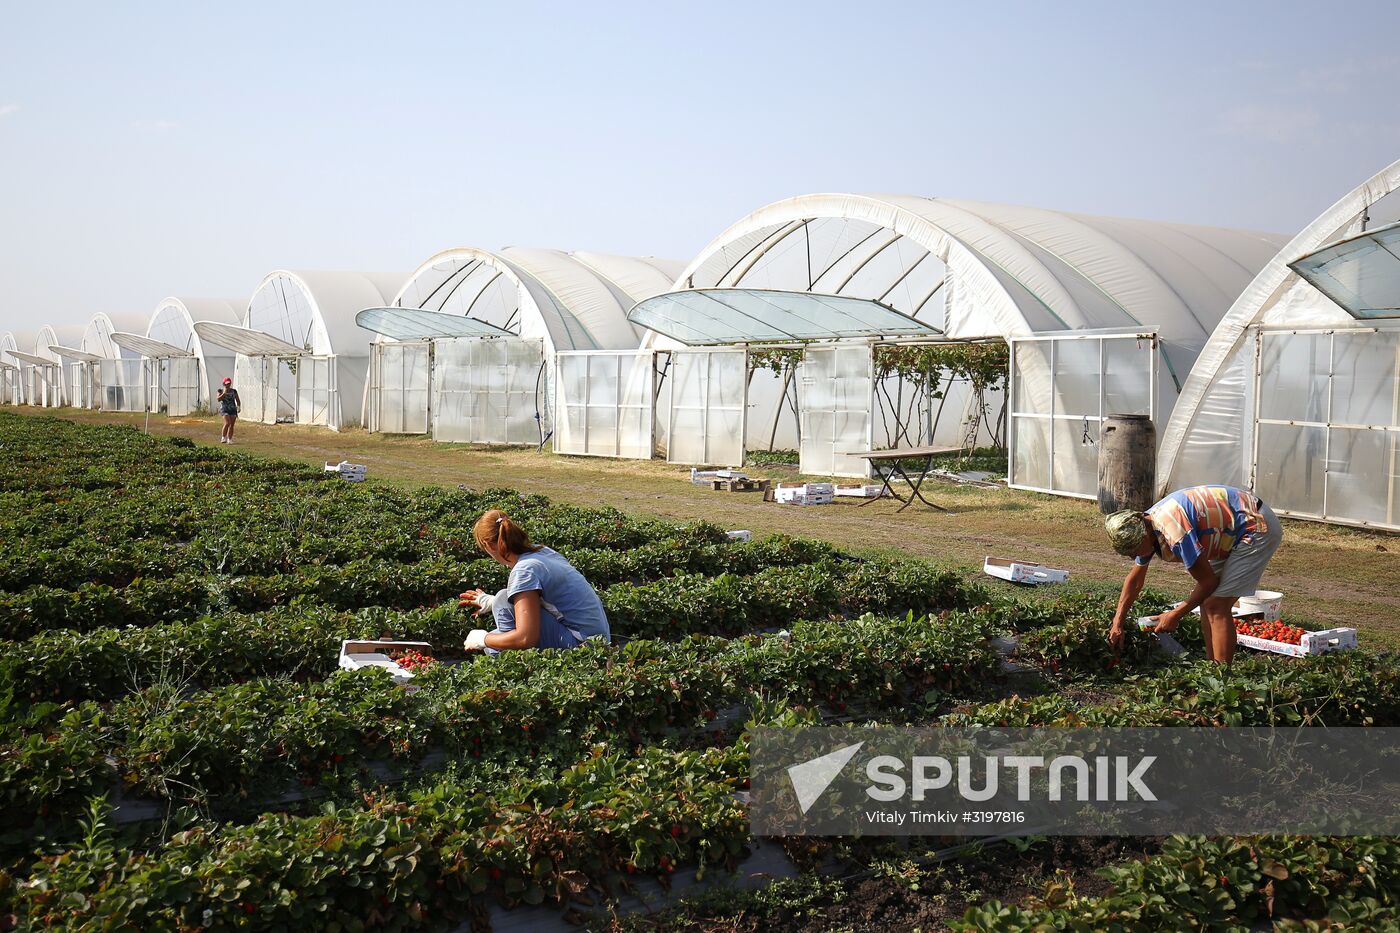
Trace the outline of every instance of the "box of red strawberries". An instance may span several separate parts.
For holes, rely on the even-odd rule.
[[[346,671],[375,666],[385,668],[392,676],[395,682],[402,685],[411,680],[416,672],[436,662],[430,653],[433,646],[425,642],[382,640],[346,640],[342,643],[338,666]]]
[[[1266,621],[1261,615],[1235,619],[1238,644],[1250,648],[1297,657],[1324,654],[1332,651],[1349,649],[1357,647],[1357,634],[1355,628],[1338,628],[1312,632],[1278,621]]]

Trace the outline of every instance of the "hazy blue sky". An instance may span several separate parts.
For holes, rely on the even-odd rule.
[[[81,3],[0,1],[0,329],[85,320],[96,310],[149,312],[167,294],[245,298],[272,267],[405,270],[446,246],[538,246],[688,258],[746,211],[781,197],[817,190],[912,192],[1292,233],[1364,178],[1400,156],[1400,3],[1230,3],[539,3]]]

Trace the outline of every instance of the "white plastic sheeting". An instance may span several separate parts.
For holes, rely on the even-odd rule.
[[[558,414],[555,421],[554,451],[566,454],[638,459],[651,459],[654,449],[654,404],[656,383],[654,357],[650,352],[626,351],[568,351],[555,354],[555,403]]]
[[[747,405],[747,351],[742,349],[672,351],[666,380],[669,434],[667,448],[667,462],[693,465],[742,466],[745,452]]]
[[[52,366],[43,366],[37,374],[40,386],[35,396],[47,407],[56,407],[73,403],[79,393],[71,367],[66,366],[61,356],[50,348],[57,346],[81,348],[85,327],[81,325],[46,325],[39,330],[32,354],[48,361]]]
[[[1377,512],[1343,498],[1334,503],[1329,495],[1324,517],[1322,498],[1328,485],[1323,476],[1335,466],[1326,438],[1341,442],[1337,450],[1368,456],[1357,435],[1339,435],[1317,411],[1317,399],[1324,386],[1329,400],[1338,401],[1337,371],[1314,372],[1311,355],[1305,372],[1271,372],[1277,366],[1297,365],[1306,343],[1321,353],[1316,342],[1270,342],[1268,331],[1319,330],[1354,334],[1359,341],[1377,341],[1377,355],[1384,358],[1388,329],[1365,328],[1288,265],[1337,242],[1400,219],[1400,164],[1398,160],[1343,197],[1283,247],[1240,295],[1216,327],[1185,384],[1159,444],[1158,477],[1163,490],[1204,482],[1256,485],[1274,510],[1341,523],[1373,523]],[[1380,471],[1373,492],[1378,498],[1388,477]],[[1383,368],[1371,370],[1382,391],[1386,383]],[[1265,399],[1261,394],[1282,388],[1282,397]],[[1304,393],[1292,380],[1306,380],[1312,388]],[[1275,421],[1297,421],[1296,429],[1289,430]],[[1379,471],[1385,461],[1376,456],[1369,465]],[[1338,471],[1346,476],[1353,467],[1337,462]],[[1385,424],[1368,424],[1367,430],[1385,428]],[[1379,445],[1382,434],[1366,435]],[[1271,347],[1267,361],[1263,355],[1266,343]]]
[[[1010,381],[1009,482],[1013,487],[1087,498],[1096,497],[1098,454],[1102,422],[1110,414],[1156,414],[1156,336],[1148,332],[1124,333],[1076,333],[1013,339]]]
[[[301,356],[295,362],[296,404],[295,419],[298,424],[329,426],[333,424],[338,427],[341,423],[333,407],[337,399],[335,391],[338,359],[331,356]]]
[[[532,445],[542,442],[542,413],[547,382],[542,341],[512,338],[453,338],[433,341],[433,438],[441,442]]]
[[[1400,224],[1391,224],[1379,229],[1370,230],[1333,244],[1290,263],[1290,268],[1354,317],[1362,320],[1400,318]]]
[[[852,454],[872,449],[874,393],[872,348],[866,344],[850,346],[809,347],[798,369],[798,395],[801,420],[800,467],[802,472],[815,475],[866,477],[870,475],[870,462]]]

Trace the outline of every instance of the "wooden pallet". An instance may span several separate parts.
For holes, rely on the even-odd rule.
[[[714,491],[738,492],[759,491],[767,491],[770,487],[771,481],[767,479],[714,479],[711,484]]]

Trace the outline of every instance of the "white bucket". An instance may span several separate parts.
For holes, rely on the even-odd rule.
[[[1262,613],[1265,621],[1279,621],[1281,617],[1281,606],[1283,594],[1279,592],[1267,591],[1257,591],[1252,596],[1239,598],[1237,606],[1240,615],[1252,615]]]

